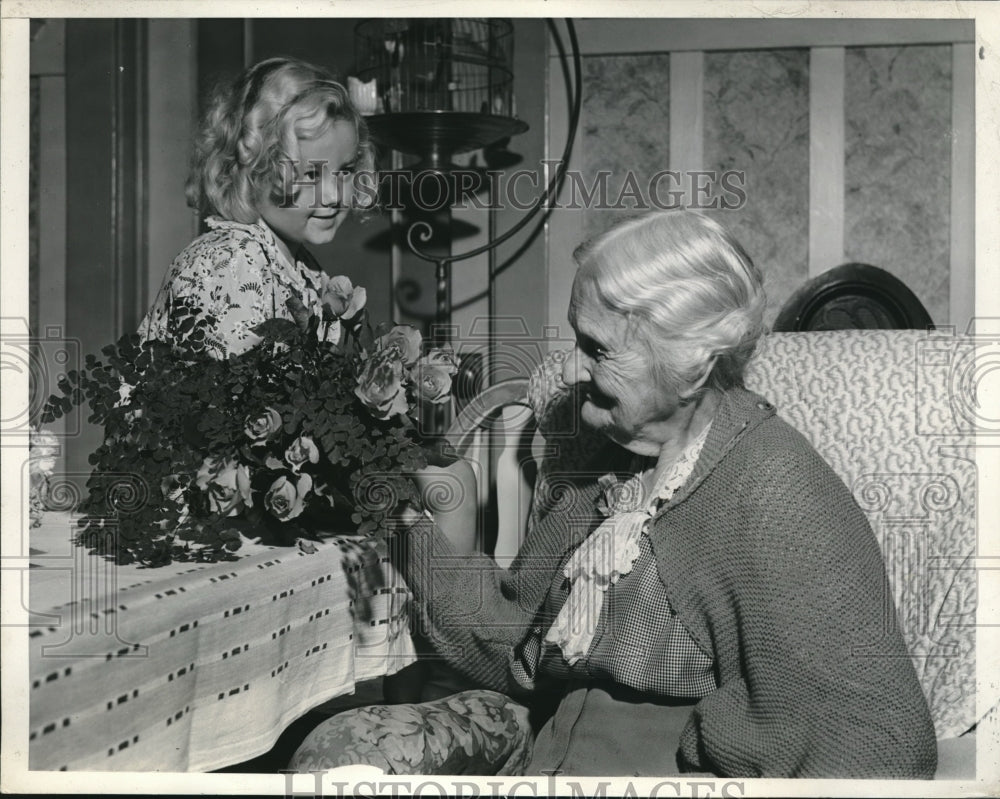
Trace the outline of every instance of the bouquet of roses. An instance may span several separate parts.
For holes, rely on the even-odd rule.
[[[105,426],[105,441],[89,459],[94,468],[82,506],[78,542],[123,563],[165,564],[173,560],[230,560],[245,538],[287,544],[328,532],[384,533],[401,501],[420,506],[419,492],[410,474],[426,466],[429,452],[422,444],[415,422],[418,402],[447,402],[458,363],[450,350],[432,349],[425,354],[420,332],[410,326],[368,326],[363,290],[342,277],[329,279],[322,318],[308,316],[300,304],[290,308],[295,321],[274,318],[253,329],[260,341],[244,352],[221,359],[210,355],[205,343],[214,321],[197,308],[178,303],[172,310],[176,333],[170,341],[145,341],[129,334],[102,351],[105,362],[89,355],[84,372],[72,372],[59,384],[64,396],[51,396],[42,420],[50,421],[87,400],[92,420]],[[338,343],[316,334],[319,325],[341,325]]]

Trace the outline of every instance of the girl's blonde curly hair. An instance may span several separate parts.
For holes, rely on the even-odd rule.
[[[233,85],[218,88],[209,105],[196,140],[186,190],[188,205],[203,215],[216,215],[228,220],[250,224],[258,220],[257,200],[265,191],[273,197],[286,197],[291,175],[286,165],[297,160],[297,138],[316,138],[333,122],[343,120],[352,124],[357,134],[358,149],[353,172],[369,177],[374,175],[374,150],[365,121],[352,103],[346,89],[323,68],[292,58],[272,58],[257,63],[242,74]],[[361,198],[375,199],[372,192],[363,193]]]

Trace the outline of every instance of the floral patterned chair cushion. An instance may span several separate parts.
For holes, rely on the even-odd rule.
[[[325,721],[312,731],[294,755],[288,768],[300,771],[323,771],[340,766],[363,764],[379,767],[385,774],[520,775],[530,759],[533,740],[527,709],[502,694],[485,690],[470,690],[423,704],[377,705],[345,711]]]

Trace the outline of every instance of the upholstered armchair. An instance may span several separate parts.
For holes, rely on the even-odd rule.
[[[902,629],[932,714],[939,743],[938,778],[974,775],[975,737],[966,733],[976,725],[976,573],[971,566],[977,548],[975,431],[995,423],[981,415],[974,399],[978,360],[989,343],[945,331],[887,330],[849,330],[825,332],[773,334],[766,338],[747,375],[748,387],[767,396],[791,424],[805,434],[849,487],[868,518],[882,548]]]

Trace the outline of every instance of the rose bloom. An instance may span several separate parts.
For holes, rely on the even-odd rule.
[[[300,515],[305,508],[305,499],[312,487],[312,477],[307,474],[301,474],[293,481],[287,476],[282,476],[275,480],[265,495],[264,504],[274,517],[281,521],[287,521]]]
[[[414,365],[420,356],[422,344],[422,336],[419,330],[409,325],[396,325],[388,333],[380,337],[376,342],[379,350],[388,351],[394,349],[398,352],[404,366],[409,367]]]
[[[394,350],[385,350],[374,355],[368,360],[362,373],[358,378],[358,384],[355,390],[355,394],[376,418],[383,419],[407,412],[408,406],[402,383],[403,377],[403,367]]]
[[[256,417],[247,417],[244,430],[247,436],[256,444],[262,444],[281,429],[282,423],[280,414],[270,407],[266,407],[261,414]]]
[[[451,376],[445,367],[428,362],[427,358],[423,358],[414,366],[413,377],[417,395],[422,400],[437,404],[447,403],[450,397],[452,382]]]
[[[317,464],[319,457],[319,452],[318,448],[311,437],[307,436],[300,436],[294,440],[290,446],[286,449],[285,458],[293,471],[297,472],[301,467],[307,463]]]
[[[248,466],[241,464],[234,458],[220,459],[209,457],[204,460],[196,476],[196,486],[207,493],[210,512],[228,516],[235,516],[251,503],[250,470]]]
[[[365,287],[353,286],[349,278],[345,276],[335,276],[326,279],[321,298],[322,304],[328,308],[337,319],[351,320],[365,307],[367,299]]]
[[[183,499],[184,489],[177,476],[178,475],[169,475],[161,480],[161,491],[165,499],[179,502]],[[208,479],[206,476],[205,486],[200,486],[204,489],[208,484]],[[201,474],[201,469],[205,469],[205,462],[198,473]],[[207,459],[214,461],[217,459]]]

